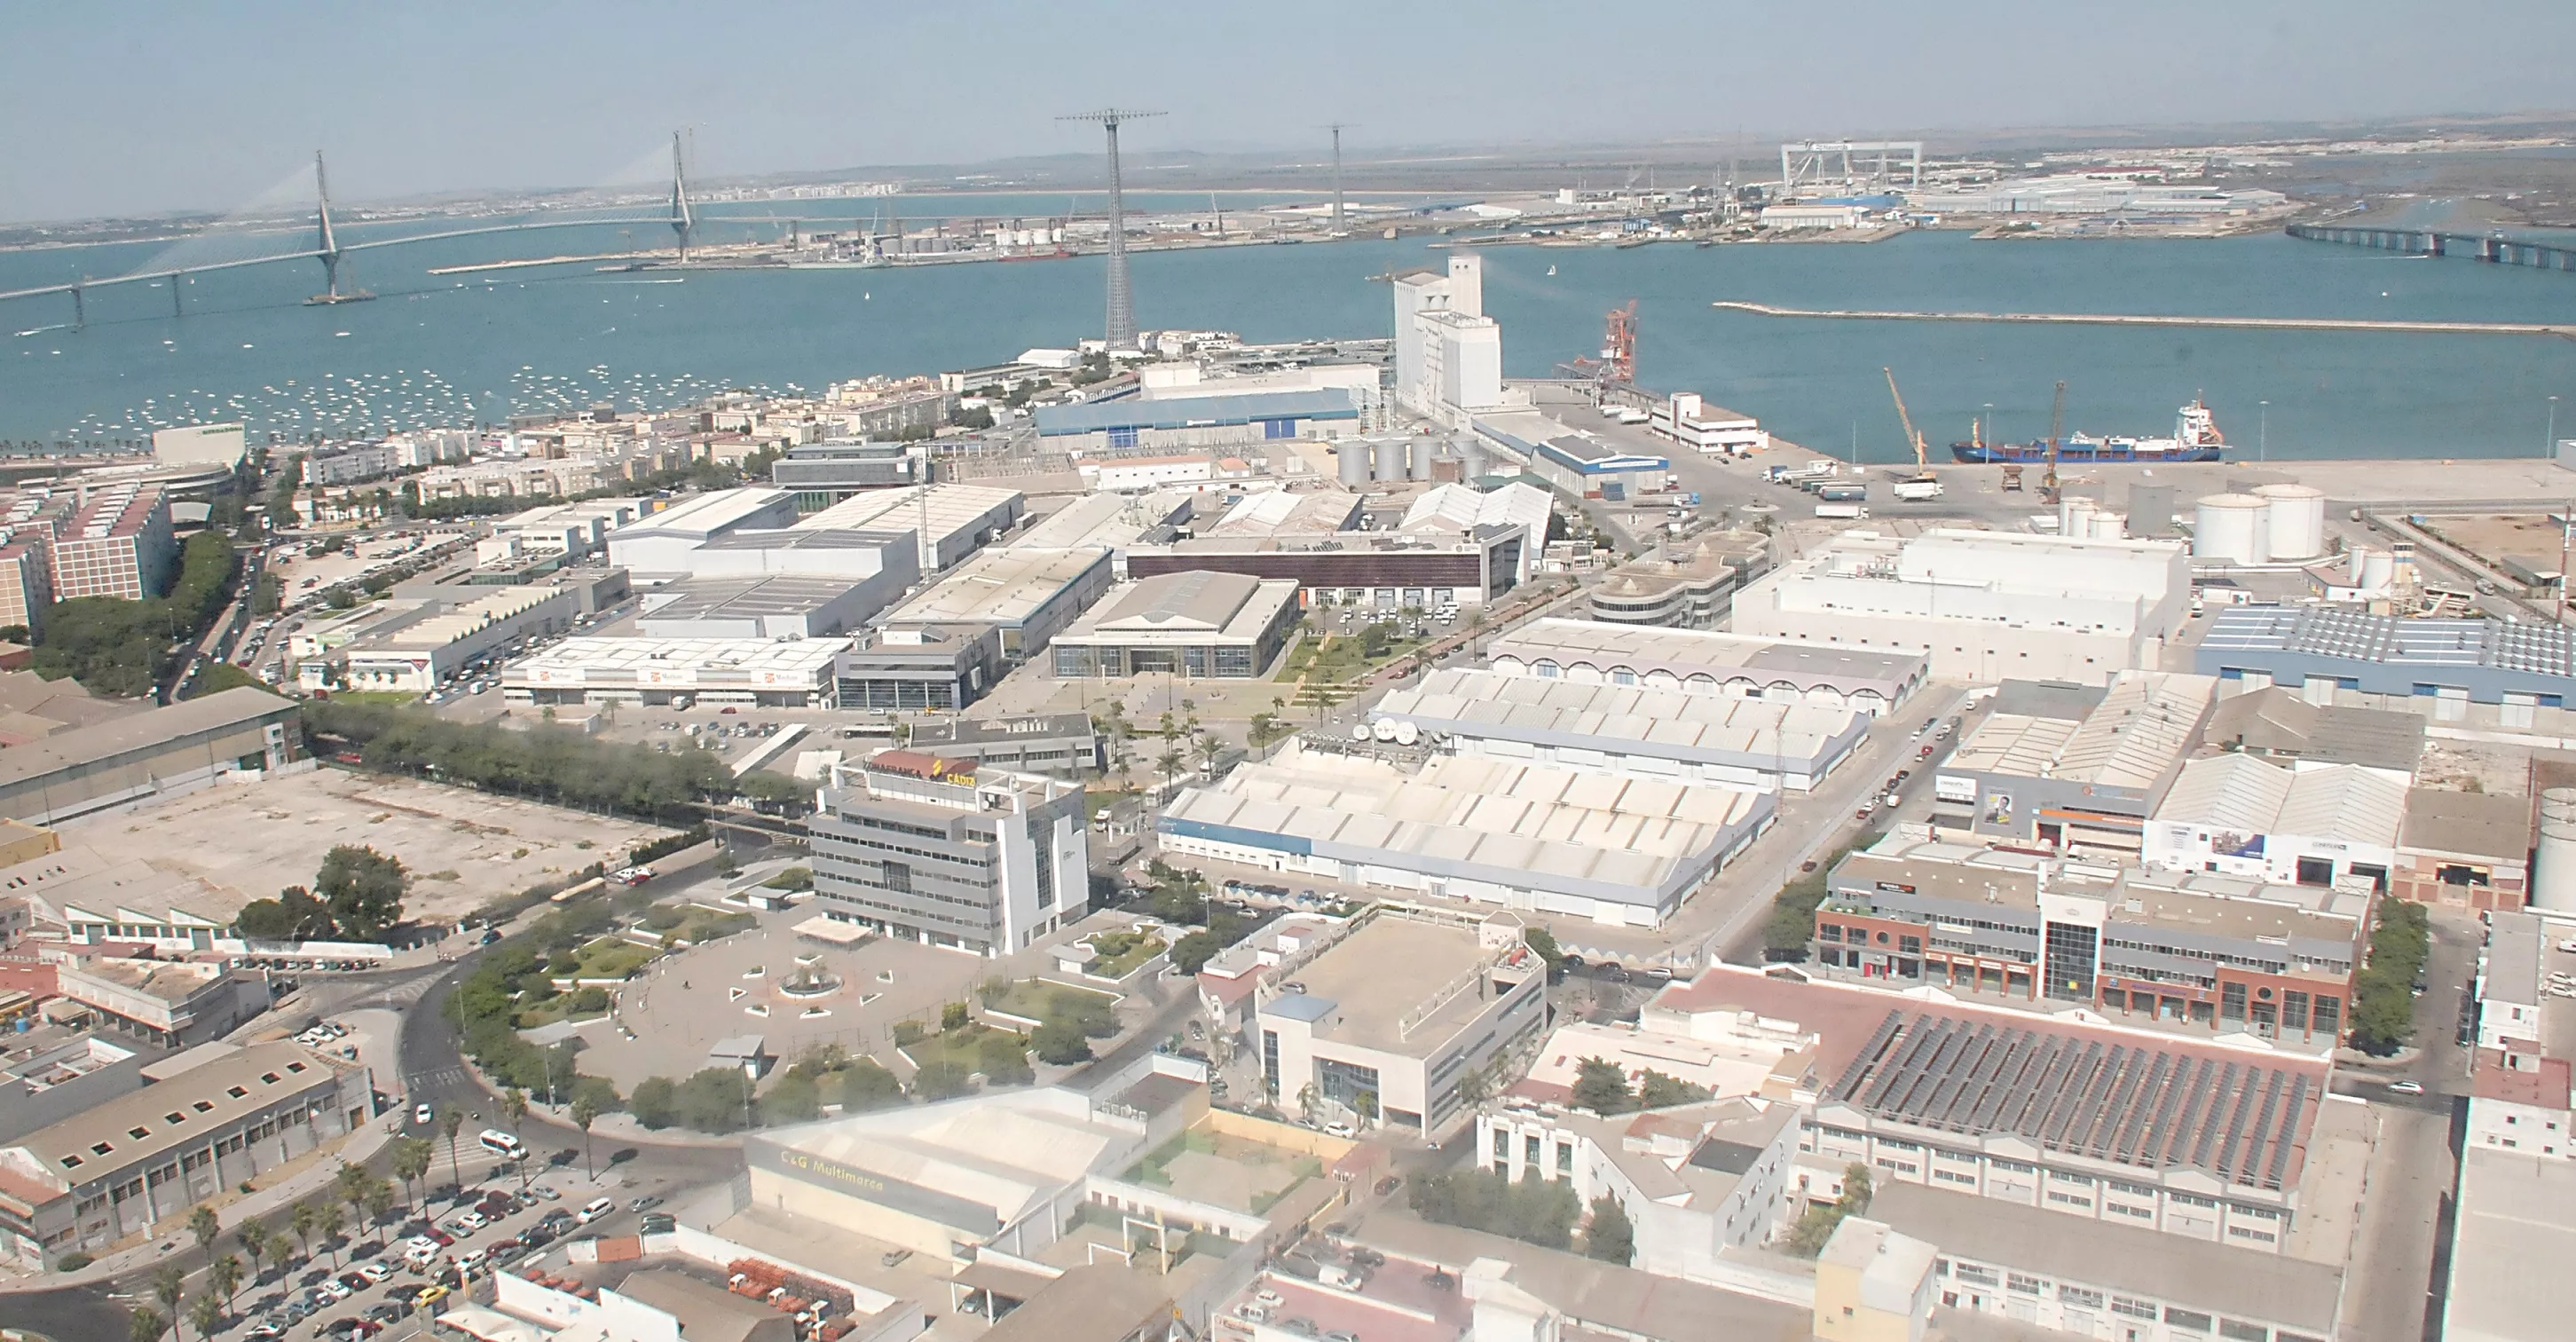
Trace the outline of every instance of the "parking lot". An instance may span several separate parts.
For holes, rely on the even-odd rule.
[[[465,1168],[480,1175],[461,1188],[448,1181],[448,1153],[432,1119],[407,1125],[408,1134],[432,1138],[436,1157],[429,1178],[436,1182],[426,1201],[376,1224],[361,1226],[335,1239],[315,1239],[312,1256],[301,1264],[267,1272],[239,1294],[232,1323],[213,1334],[217,1339],[345,1339],[390,1331],[397,1337],[425,1331],[436,1314],[473,1295],[477,1283],[529,1260],[556,1241],[668,1228],[658,1195],[620,1187],[617,1171],[634,1152],[599,1149],[599,1179],[586,1175],[576,1148],[531,1151],[516,1163],[484,1149],[474,1118],[458,1135]]]

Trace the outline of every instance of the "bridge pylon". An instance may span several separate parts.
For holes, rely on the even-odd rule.
[[[330,209],[327,184],[327,175],[322,152],[317,150],[315,154],[317,200],[317,235],[314,257],[322,262],[326,273],[326,290],[305,300],[308,305],[327,305],[370,300],[375,296],[365,290],[355,289],[344,291],[340,284],[340,267],[346,253],[337,237]]]
[[[678,262],[685,264],[694,222],[686,191],[681,132],[675,130],[672,137],[672,191],[669,223],[677,238]]]

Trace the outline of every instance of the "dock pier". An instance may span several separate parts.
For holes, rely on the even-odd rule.
[[[2232,329],[2337,331],[2403,334],[2442,334],[2576,337],[2576,324],[2495,323],[2354,319],[2079,313],[1955,312],[1806,309],[1735,300],[1717,300],[1713,308],[1770,317],[1848,320],[2004,323]]]

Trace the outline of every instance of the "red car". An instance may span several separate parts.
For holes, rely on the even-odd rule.
[[[426,1236],[443,1248],[452,1246],[456,1242],[454,1237],[442,1229],[434,1226],[424,1232]]]

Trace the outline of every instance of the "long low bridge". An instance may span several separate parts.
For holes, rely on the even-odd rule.
[[[2306,223],[2291,223],[2286,230],[2290,237],[2432,257],[2466,257],[2489,263],[2576,272],[2576,247],[2531,241],[2498,234],[2449,233],[2434,230]]]

